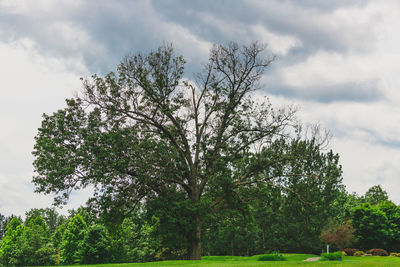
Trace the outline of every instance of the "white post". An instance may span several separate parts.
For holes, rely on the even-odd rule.
[[[327,245],[327,254],[329,254],[329,245]]]

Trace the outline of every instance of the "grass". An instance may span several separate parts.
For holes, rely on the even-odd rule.
[[[260,266],[288,266],[292,267],[297,266],[321,266],[328,267],[333,266],[354,267],[358,266],[367,267],[373,267],[378,266],[393,267],[400,266],[400,257],[385,257],[377,256],[357,257],[345,256],[342,261],[328,261],[306,262],[302,262],[306,259],[312,257],[317,257],[317,255],[307,254],[283,254],[287,261],[277,262],[271,262],[259,261],[257,260],[260,255],[248,257],[232,256],[204,256],[201,261],[186,261],[180,260],[143,263],[111,264],[87,265],[72,265],[75,267],[92,267],[96,266],[101,267],[160,267],[164,266],[169,267],[187,266],[194,267],[199,266],[203,267],[208,266],[216,267],[237,266],[245,267]]]

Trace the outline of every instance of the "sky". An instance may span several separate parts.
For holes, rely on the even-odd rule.
[[[129,53],[144,52],[155,49],[164,42],[172,43],[177,53],[182,54],[187,61],[186,75],[188,79],[207,61],[209,51],[213,44],[226,44],[232,41],[245,45],[255,41],[267,44],[268,53],[275,54],[277,59],[262,79],[263,86],[259,94],[267,95],[275,106],[293,104],[299,108],[298,117],[305,123],[318,123],[332,133],[331,148],[340,155],[343,172],[343,181],[348,191],[363,194],[372,186],[380,184],[394,202],[400,205],[400,196],[397,192],[400,185],[400,63],[400,2],[396,0],[377,1],[353,0],[322,1],[318,0],[207,0],[203,1],[187,0],[116,0],[112,1],[102,0],[0,0],[0,213],[23,215],[28,209],[50,207],[53,196],[34,193],[32,155],[34,139],[41,122],[43,113],[50,114],[65,107],[65,99],[73,97],[81,88],[80,77],[87,77],[95,73],[103,75],[114,70],[123,57]],[[60,212],[83,205],[91,193],[90,189],[73,193],[68,204]]]

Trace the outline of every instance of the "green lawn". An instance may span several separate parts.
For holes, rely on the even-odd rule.
[[[377,256],[359,257],[346,257],[340,262],[327,261],[309,262],[303,262],[303,260],[312,257],[316,257],[316,255],[306,254],[283,254],[289,260],[280,262],[273,262],[257,261],[258,256],[247,257],[231,256],[204,256],[201,261],[168,261],[145,263],[114,264],[84,265],[77,265],[80,267],[88,266],[87,267],[99,266],[110,267],[157,267],[166,266],[170,267],[187,266],[193,267],[200,266],[211,266],[215,267],[236,266],[250,267],[251,266],[327,266],[347,266],[351,267],[355,266],[370,267],[375,266],[400,267],[400,257],[381,257]]]

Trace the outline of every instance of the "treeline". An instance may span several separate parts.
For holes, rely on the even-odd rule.
[[[4,236],[2,236],[0,251],[1,263],[7,265],[31,266],[36,265],[56,265],[58,261],[58,255],[60,255],[60,263],[65,265],[81,263],[89,264],[115,262],[139,262],[157,259],[156,250],[157,244],[154,237],[150,237],[154,227],[147,224],[139,215],[132,218],[125,218],[121,225],[108,228],[101,218],[96,218],[93,212],[88,207],[82,207],[77,210],[71,210],[69,216],[59,215],[54,209],[34,209],[26,213],[25,221],[18,217],[2,217],[2,222],[9,221],[4,229]]]
[[[231,207],[222,208],[204,219],[202,241],[203,255],[251,255],[274,251],[289,252],[319,253],[325,244],[320,233],[329,232],[334,249],[342,249],[351,245],[364,250],[378,247],[391,251],[400,251],[400,208],[388,200],[387,193],[379,186],[372,187],[363,197],[346,193],[340,183],[328,184],[322,180],[304,179],[298,180],[294,178],[284,186],[278,183],[267,186],[257,193],[257,197],[245,205],[231,202]],[[122,210],[101,210],[90,205],[69,212],[69,216],[62,216],[53,209],[34,209],[26,213],[25,218],[0,216],[1,237],[0,254],[2,265],[57,265],[59,251],[61,264],[86,264],[120,262],[139,262],[172,259],[182,259],[186,258],[187,236],[185,232],[190,230],[191,222],[185,220],[185,213],[190,212],[190,206],[179,200],[179,194],[163,194],[156,199],[137,208],[132,213]],[[343,242],[343,231],[335,238],[334,231],[346,225],[350,237]],[[164,203],[172,203],[167,207]]]

